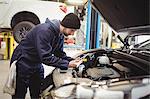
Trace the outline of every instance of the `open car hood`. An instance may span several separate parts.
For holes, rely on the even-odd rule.
[[[123,32],[127,31],[132,33],[133,32],[149,32],[150,30],[149,13],[149,0],[91,0],[92,5],[100,12],[103,17],[110,25],[115,31],[119,32]]]

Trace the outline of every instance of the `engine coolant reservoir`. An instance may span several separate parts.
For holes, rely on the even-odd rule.
[[[100,66],[103,66],[111,64],[110,63],[110,61],[108,57],[106,56],[99,56],[98,59]]]

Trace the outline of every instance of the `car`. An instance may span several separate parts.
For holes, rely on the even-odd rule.
[[[148,33],[133,33],[135,34],[131,34],[127,36],[124,40],[124,43],[125,41],[130,49],[138,50],[142,49],[140,50],[148,50],[149,52],[150,48],[150,34]]]
[[[150,62],[137,57],[117,50],[94,49],[83,53],[77,56],[83,59],[83,62],[76,68],[67,70],[66,72],[59,69],[54,69],[53,74],[52,72],[53,77],[53,81],[55,86],[55,88],[51,90],[51,94],[50,95],[54,98],[72,98],[73,96],[73,99],[77,98],[82,99],[92,99],[94,96],[94,99],[136,99],[149,97],[150,92],[149,90],[150,86],[149,77],[150,73],[149,70],[150,66]],[[150,59],[150,54],[149,57]]]
[[[149,61],[150,61],[149,54],[150,56],[150,33],[133,33],[135,34],[131,34],[127,36],[124,40],[124,43],[125,41],[127,46],[125,47],[129,49],[128,52],[130,54],[143,59]]]
[[[145,41],[137,44],[133,46],[135,47],[133,48],[143,49],[150,50],[150,39],[149,39]]]
[[[141,32],[139,33],[124,33],[123,36],[124,34],[123,38],[119,35],[116,36],[116,38],[120,40],[121,43],[122,41],[122,45],[120,46],[121,48],[116,49],[119,50],[135,56],[141,58],[145,60],[150,61],[149,54],[150,56],[150,33]]]
[[[43,23],[45,22],[46,18],[53,19],[58,19],[60,20],[66,15],[67,11],[67,7],[64,3],[51,1],[45,0],[0,0],[0,13],[1,11],[0,18],[0,28],[2,31],[8,29],[12,31],[13,31],[13,35],[15,39],[15,41],[19,43],[26,35],[30,29],[34,27],[34,26],[38,24]]]
[[[150,97],[150,57],[149,50],[146,50],[146,47],[139,47],[135,50],[130,47],[130,39],[126,39],[124,40],[120,40],[124,43],[124,47],[117,49],[91,49],[83,52],[74,56],[74,58],[83,60],[78,64],[76,68],[70,68],[67,70],[61,70],[57,68],[54,69],[51,75],[52,77],[52,82],[49,87],[44,88],[43,93],[40,95],[44,98],[48,98],[59,99],[63,98],[64,99],[149,99]],[[150,34],[150,24],[148,20],[149,18],[149,0],[114,0],[90,0],[92,5],[94,9],[100,13],[103,17],[117,33],[128,33],[130,36],[135,34],[139,34],[145,33]],[[47,82],[46,78],[45,79]]]

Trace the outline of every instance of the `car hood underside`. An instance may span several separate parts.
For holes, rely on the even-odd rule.
[[[99,11],[104,18],[110,25],[114,30],[118,32],[127,31],[132,31],[136,30],[144,32],[143,31],[148,31],[150,30],[149,13],[149,0],[91,0],[92,5]]]

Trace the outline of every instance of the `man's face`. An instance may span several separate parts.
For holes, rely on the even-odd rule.
[[[75,35],[74,34],[76,30],[77,29],[65,28],[64,27],[63,32],[65,36],[71,35]]]

